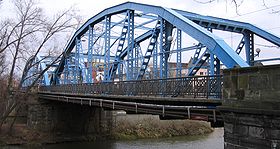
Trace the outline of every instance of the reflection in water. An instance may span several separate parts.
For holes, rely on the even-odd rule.
[[[209,135],[205,136],[185,137],[178,137],[159,139],[143,139],[139,140],[119,141],[106,141],[79,143],[71,143],[61,144],[47,145],[38,147],[21,147],[23,146],[4,147],[4,149],[39,149],[37,148],[46,149],[187,149],[208,149],[206,148],[213,149],[222,149],[224,148],[223,141],[223,128],[219,128]]]

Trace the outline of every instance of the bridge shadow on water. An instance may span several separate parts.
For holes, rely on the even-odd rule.
[[[216,128],[214,132],[208,135],[198,136],[173,137],[172,138],[150,139],[131,140],[113,141],[100,141],[94,142],[74,143],[60,144],[52,145],[48,145],[42,146],[42,148],[47,149],[75,149],[79,148],[86,149],[92,149],[96,148],[101,149],[152,149],[187,149],[185,148],[192,149],[203,149],[207,148],[216,149],[222,149],[224,148],[223,141],[223,128]],[[10,148],[13,149],[23,149],[21,148]]]

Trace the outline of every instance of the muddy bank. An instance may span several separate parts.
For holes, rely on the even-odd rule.
[[[160,138],[178,136],[190,136],[207,134],[213,132],[213,129],[211,128],[209,123],[200,121],[184,120],[161,120],[157,117],[159,116],[143,115],[124,115],[123,117],[119,116],[118,120],[116,122],[116,126],[112,134],[113,139],[129,139],[152,138]]]
[[[30,146],[28,145],[35,146],[39,146],[43,144],[52,144],[68,142],[77,142],[90,141],[94,141],[101,138],[101,139],[110,138],[107,136],[103,136],[89,135],[69,134],[65,134],[50,132],[44,132],[33,130],[29,128],[24,124],[15,124],[13,128],[9,131],[9,127],[4,125],[1,130],[0,134],[0,148],[2,147],[1,146],[12,145],[25,145]]]

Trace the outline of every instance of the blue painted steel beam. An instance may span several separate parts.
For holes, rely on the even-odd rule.
[[[201,42],[208,47],[213,54],[217,55],[220,60],[229,68],[233,67],[237,65],[244,67],[248,66],[223,40],[217,37],[210,33],[205,33],[205,30],[195,23],[187,18],[185,14],[183,16],[178,10],[174,10],[157,6],[154,6],[129,2],[108,8],[98,14],[90,19],[76,32],[65,50],[66,53],[69,53],[73,48],[75,44],[75,38],[83,35],[88,30],[88,26],[98,23],[103,20],[105,16],[117,14],[122,13],[127,11],[127,9],[134,10],[142,11],[146,14],[150,13],[159,15],[161,17],[188,34],[195,39]],[[277,45],[280,43],[280,38],[265,31],[257,27],[251,25],[247,23],[242,23],[239,25],[247,27],[246,29],[251,31],[255,34]],[[62,70],[64,61],[60,61],[62,62],[56,71],[56,77]],[[218,18],[205,17],[210,20],[214,21]],[[230,24],[233,24],[237,22],[233,22],[223,21]],[[218,28],[224,28],[221,22]],[[227,29],[231,30],[231,27],[225,27],[225,31]],[[238,30],[240,29],[234,29],[231,31]],[[197,24],[203,24],[203,22]]]
[[[32,56],[28,59],[24,68],[23,73],[21,80],[22,86],[24,87],[28,86],[32,84],[34,80],[33,78],[38,76],[41,72],[47,68],[47,65],[53,61],[47,60],[51,57],[44,57],[38,54],[36,57]],[[40,84],[46,85],[50,85],[49,74],[49,73],[47,70],[44,74],[43,72],[42,78]]]
[[[129,29],[128,30],[129,24],[128,24],[129,19],[129,15],[128,13],[130,12],[127,12],[127,15],[125,20],[124,23],[121,33],[119,40],[119,44],[118,44],[115,56],[115,59],[109,71],[110,72],[109,75],[110,80],[113,80],[115,77],[115,73],[118,67],[118,63],[119,65],[121,58],[120,60],[120,55],[123,50],[123,47],[125,43],[127,34]]]
[[[81,44],[81,40],[78,38],[76,38],[76,45],[75,58],[74,77],[74,84],[77,84],[78,82],[78,80],[80,75],[79,71],[80,72],[79,64],[80,62],[80,58]]]
[[[182,57],[181,53],[182,51],[181,52],[182,45],[181,47],[182,43],[182,37],[181,30],[179,29],[177,29],[177,52],[176,67],[176,76],[177,78],[182,77],[182,63],[181,65],[182,61],[181,62]]]
[[[236,53],[239,55],[241,52],[245,44],[245,41],[244,36],[243,36],[239,44],[236,49]]]
[[[37,55],[36,58],[39,63],[41,71],[45,70],[47,67],[46,68],[46,63],[42,61],[42,58],[41,57]],[[50,82],[49,77],[47,72],[45,72],[42,77],[44,79],[41,79],[45,82],[43,82],[45,86],[46,84],[46,86],[50,85]]]
[[[171,46],[172,38],[171,39],[171,40],[168,38],[172,37],[173,26],[173,25],[164,19],[162,17],[161,22],[161,27],[160,45],[160,79],[164,79],[168,77],[168,61],[170,48]]]
[[[138,45],[142,42],[146,40],[152,36],[153,32],[153,30],[150,30],[144,33],[140,36],[135,39],[135,45]],[[125,57],[126,55],[127,57],[127,46],[120,54],[120,58],[123,60]]]
[[[211,33],[206,30],[193,22],[189,20],[173,10],[168,8],[165,8],[166,11],[164,11],[164,17],[169,20],[169,22],[188,34],[195,39],[203,44],[208,48],[210,52],[214,54],[229,68],[231,68],[235,66],[246,67],[249,65],[239,56],[234,52],[232,48],[227,45],[225,41]]]
[[[88,67],[87,74],[87,79],[86,77],[87,83],[93,83],[92,74],[93,70],[92,66],[93,58],[92,56],[93,52],[93,34],[94,30],[92,26],[89,26],[88,35],[88,56],[87,69]]]
[[[133,80],[134,78],[134,67],[133,69],[134,63],[134,52],[133,50],[135,45],[134,44],[134,11],[130,10],[128,12],[128,37],[127,42],[128,46],[127,63],[127,67],[126,80]]]
[[[176,15],[175,13],[175,21],[174,18],[174,12],[169,12],[172,10],[170,9],[168,10],[164,8],[156,6],[147,5],[128,2],[123,4],[122,4],[106,9],[87,21],[74,35],[73,37],[80,36],[86,32],[87,30],[87,26],[98,23],[99,22],[103,20],[105,15],[111,15],[124,12],[128,9],[137,10],[142,11],[148,13],[152,13],[157,14],[172,23],[176,26],[180,25],[181,27],[179,28],[183,28],[186,24],[190,25],[190,22],[186,22],[187,18],[182,18],[181,16],[176,18],[177,13]],[[74,45],[73,38],[72,38],[65,51],[67,53],[72,50],[72,49]],[[238,59],[238,62],[230,62],[227,67],[232,67],[238,64],[242,66],[244,66],[241,61],[240,63]],[[57,73],[58,75],[61,70],[62,72],[63,67],[64,66],[60,65],[57,70],[55,75],[57,78]],[[224,54],[219,54],[227,57],[223,60],[226,60],[228,56],[232,54],[227,52]],[[218,47],[214,49],[226,49],[223,47]],[[222,43],[217,45],[222,46],[227,45],[223,43]],[[214,45],[216,45],[210,42],[207,46]],[[192,28],[194,24],[191,24]],[[226,64],[227,66],[227,62],[223,62]],[[168,17],[168,16],[168,15],[172,17]],[[197,26],[194,28],[198,28]],[[195,36],[196,32],[194,32]],[[218,43],[220,42],[216,42],[216,44]],[[60,62],[64,63],[63,61]],[[222,41],[223,40],[219,41],[222,42]],[[182,22],[184,23],[179,23]],[[204,41],[207,42],[209,41]]]
[[[237,21],[226,19],[215,17],[209,16],[205,16],[198,14],[181,10],[173,9],[174,10],[182,15],[187,18],[191,20],[199,25],[203,27],[206,27],[214,29],[228,31],[238,33],[244,33],[246,30],[251,32],[272,43],[278,46],[280,46],[280,37],[273,34],[267,31],[249,23]]]
[[[158,79],[159,78],[159,74],[158,71],[159,73],[158,66],[158,44],[157,42],[154,49],[153,58],[153,79]]]
[[[151,38],[147,49],[142,61],[142,63],[140,67],[140,69],[136,78],[136,80],[141,80],[143,77],[148,66],[150,58],[151,58],[153,54],[153,50],[155,49],[157,42],[158,36],[160,31],[159,26],[162,24],[160,23],[162,22],[158,21],[155,28],[154,29],[153,33]]]
[[[110,60],[110,41],[111,31],[110,33],[111,25],[111,15],[110,17],[109,15],[105,17],[106,24],[105,25],[105,33],[104,38],[105,42],[104,57],[104,81],[108,81],[110,80],[109,76]]]
[[[245,32],[244,35],[244,40],[246,55],[246,62],[249,64],[247,65],[253,66],[254,64],[254,36],[252,32]]]
[[[94,59],[98,59],[99,57],[103,57],[106,55],[102,54],[92,54],[92,58]],[[88,53],[80,53],[80,58],[83,59],[87,59],[88,57]],[[75,57],[75,53],[71,53],[68,57]],[[110,56],[110,60],[114,60],[115,57],[114,56]]]
[[[188,71],[187,77],[188,76],[194,76],[203,65],[208,59],[209,58],[211,54],[206,50],[200,57],[196,62],[194,65],[196,67],[191,67]]]
[[[127,56],[128,48],[126,47],[125,49],[121,51],[121,54],[120,52],[118,58],[115,57],[115,59],[113,65],[110,69],[110,72],[113,73],[109,75],[112,75],[110,76],[115,75],[116,71],[117,70],[113,68],[117,68],[121,61],[123,61],[126,56]],[[134,42],[135,44],[133,45],[140,45],[140,43],[146,40],[152,36],[153,34],[153,30],[150,30],[146,32],[136,38]]]
[[[200,43],[197,45],[198,47],[195,52],[194,55],[193,59],[192,64],[195,64],[198,59],[200,55],[200,53],[203,47],[201,43]]]

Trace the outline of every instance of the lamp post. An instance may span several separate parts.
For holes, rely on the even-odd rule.
[[[255,53],[254,57],[259,57],[259,55],[261,51],[261,49],[260,48],[256,48],[255,52],[256,50],[256,55]]]

